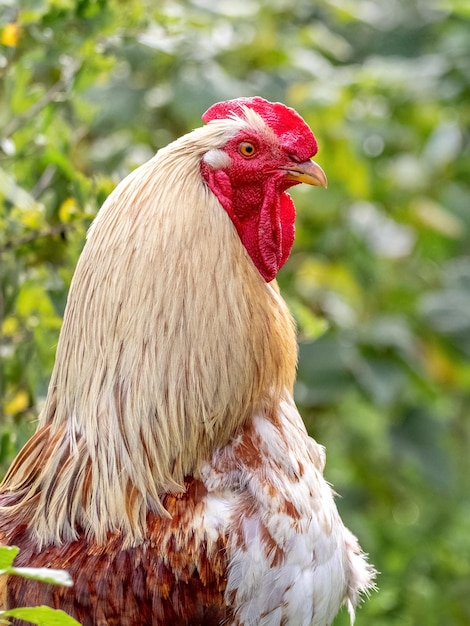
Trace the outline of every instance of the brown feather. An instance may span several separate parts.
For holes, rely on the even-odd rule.
[[[227,538],[223,536],[209,549],[201,528],[200,535],[180,532],[186,526],[191,527],[194,511],[200,505],[205,489],[199,481],[190,478],[185,484],[186,493],[163,496],[162,503],[171,514],[173,519],[163,518],[153,513],[147,515],[148,537],[137,547],[126,547],[122,533],[108,533],[105,545],[101,546],[81,535],[80,539],[60,545],[52,545],[38,552],[37,544],[26,523],[11,525],[0,524],[0,533],[4,542],[22,547],[14,565],[59,568],[67,568],[74,581],[74,588],[55,586],[11,576],[8,582],[8,605],[13,606],[32,606],[44,604],[67,611],[85,626],[129,626],[181,624],[205,625],[220,624],[230,616],[224,602],[226,562],[225,546]],[[10,499],[3,495],[1,504],[11,506]]]

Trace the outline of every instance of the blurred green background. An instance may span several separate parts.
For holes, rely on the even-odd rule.
[[[299,323],[300,359],[296,398],[312,435],[328,448],[326,475],[341,495],[338,508],[380,571],[379,588],[359,611],[357,623],[378,626],[470,625],[470,204],[470,4],[465,0],[231,0],[147,0],[2,0],[0,7],[0,269],[1,382],[0,459],[2,472],[32,430],[47,388],[68,287],[88,225],[106,196],[120,179],[171,140],[197,126],[204,109],[217,100],[256,94],[294,106],[313,128],[321,147],[317,160],[329,175],[329,190],[296,187],[292,192],[298,209],[297,238],[292,256],[279,276],[280,286]],[[334,624],[346,625],[349,618],[343,612]]]

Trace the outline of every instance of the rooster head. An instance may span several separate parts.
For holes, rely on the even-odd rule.
[[[302,182],[317,186],[327,186],[326,176],[321,167],[311,160],[318,150],[317,141],[309,127],[296,111],[280,103],[271,103],[257,96],[220,102],[210,107],[201,118],[207,123],[213,124],[219,121],[242,118],[247,124],[221,148],[211,150],[205,154],[202,164],[202,174],[208,185],[232,220],[241,240],[257,269],[267,282],[272,281],[289,256],[294,240],[295,207],[286,189]]]

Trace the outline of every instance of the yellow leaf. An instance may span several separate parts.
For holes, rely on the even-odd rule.
[[[62,223],[66,223],[72,221],[74,217],[76,217],[79,213],[79,209],[74,198],[70,197],[63,201],[59,209],[59,217]]]
[[[20,32],[21,30],[19,25],[15,23],[8,23],[4,28],[0,40],[3,45],[11,47],[16,47],[17,43],[20,36]]]
[[[44,216],[43,211],[41,205],[35,205],[30,208],[26,210],[22,211],[21,218],[23,225],[29,228],[34,230],[38,230],[42,225],[44,220]]]
[[[308,258],[302,263],[297,272],[297,285],[301,293],[306,297],[310,297],[319,290],[326,291],[333,291],[339,294],[355,308],[360,306],[362,295],[360,287],[351,273],[344,265],[337,263],[332,263],[319,258]]]
[[[2,326],[2,334],[6,337],[10,337],[14,335],[18,328],[18,319],[15,317],[8,317],[3,320]]]
[[[4,409],[6,414],[14,415],[23,411],[29,406],[29,397],[26,391],[20,390],[15,394],[13,398],[6,403]]]
[[[440,382],[450,384],[455,383],[458,370],[456,363],[449,354],[445,352],[437,342],[430,342],[427,344],[423,344],[422,349],[424,357],[423,361],[428,372],[429,377]]]

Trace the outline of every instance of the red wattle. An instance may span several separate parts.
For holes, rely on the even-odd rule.
[[[294,202],[288,193],[284,192],[281,196],[281,206],[280,210],[282,229],[282,234],[281,257],[280,264],[278,269],[284,265],[290,255],[293,245],[295,237],[295,224],[296,214]]]
[[[265,185],[262,189],[257,184],[236,189],[232,188],[230,178],[224,170],[215,170],[203,163],[201,167],[202,174],[205,179],[232,221],[243,244],[257,269],[267,283],[272,281],[289,256],[294,241],[295,227],[295,209],[293,201],[288,193],[279,191],[274,183]]]

